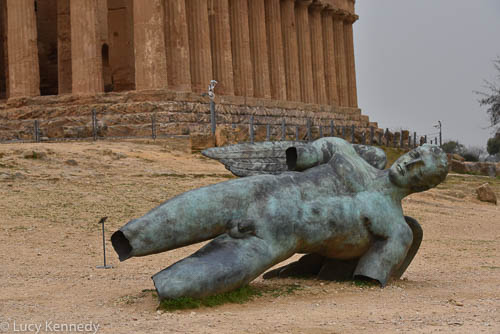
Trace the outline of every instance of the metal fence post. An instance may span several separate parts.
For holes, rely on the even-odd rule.
[[[312,140],[311,122],[311,120],[309,119],[307,119],[307,140],[310,141]]]
[[[38,120],[34,120],[34,127],[33,138],[36,143],[40,142],[40,137],[39,122]]]
[[[334,122],[332,119],[330,122],[330,131],[331,137],[334,137],[335,136],[334,131],[335,127],[334,126]]]
[[[296,126],[295,133],[295,140],[298,141],[299,139],[299,126]]]
[[[345,139],[346,139],[346,127],[344,124],[342,127],[342,138]]]
[[[351,127],[351,143],[354,144],[355,142],[355,127],[354,123]]]
[[[210,109],[211,129],[212,135],[215,135],[216,129],[216,120],[215,107],[215,103],[214,98],[215,100],[215,95],[214,90],[218,82],[215,80],[211,80],[208,89],[208,94],[210,101]]]
[[[427,142],[427,135],[425,135],[424,138],[424,144],[428,143]]]
[[[321,124],[319,127],[319,135],[321,139],[323,136],[323,127]]]
[[[97,139],[97,119],[96,110],[94,109],[92,109],[92,122],[93,140],[96,141]]]
[[[414,132],[413,143],[414,148],[418,147],[417,146],[416,138],[417,138],[416,132]]]
[[[282,120],[281,128],[282,134],[281,139],[283,142],[286,138],[286,126],[285,119]]]
[[[383,134],[382,132],[378,132],[378,142],[379,146],[383,146],[382,139]]]
[[[157,136],[156,131],[156,114],[153,113],[151,117],[151,121],[152,139],[155,140],[156,140]]]
[[[396,148],[397,147],[396,132],[395,132],[393,136],[393,147]]]
[[[270,124],[267,124],[266,127],[266,141],[270,141],[270,137],[271,133]]]
[[[400,133],[400,147],[403,148],[404,148],[403,132],[402,130]]]
[[[253,145],[254,141],[254,117],[253,115],[251,116],[250,117],[249,131],[250,135],[250,141]]]
[[[366,130],[364,130],[362,136],[362,141],[363,145],[366,145]]]

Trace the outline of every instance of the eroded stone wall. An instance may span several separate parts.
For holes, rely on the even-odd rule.
[[[210,115],[208,99],[194,93],[182,93],[171,91],[157,90],[152,91],[99,94],[93,96],[79,97],[70,95],[60,96],[11,99],[8,103],[0,104],[0,140],[26,139],[30,141],[33,137],[33,120],[39,120],[42,137],[49,139],[60,138],[89,138],[92,134],[91,112],[96,109],[99,122],[99,135],[105,137],[128,136],[151,136],[151,117],[155,114],[158,135],[186,135],[192,133],[210,133]],[[377,127],[377,123],[370,123],[368,116],[362,115],[359,109],[299,103],[299,102],[278,101],[236,96],[221,96],[216,98],[217,124],[222,125],[247,126],[252,114],[256,125],[271,124],[273,133],[281,131],[281,124],[284,119],[289,131],[293,134],[296,126],[301,126],[303,132],[308,119],[316,126],[324,125],[326,134],[331,120],[338,126],[347,126],[347,132],[352,124],[365,131],[371,126]]]

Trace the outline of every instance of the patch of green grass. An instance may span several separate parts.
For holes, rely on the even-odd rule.
[[[351,283],[356,286],[362,288],[366,288],[378,286],[379,288],[380,284],[378,281],[370,279],[356,279]]]
[[[295,291],[301,290],[304,288],[298,284],[292,284],[294,285],[289,285],[275,289],[269,291],[272,297],[277,297],[291,294],[295,293]]]
[[[203,298],[180,297],[180,298],[162,300],[158,308],[162,310],[169,311],[191,309],[199,308],[203,306],[208,307],[213,307],[229,303],[236,303],[241,304],[246,302],[257,296],[262,296],[262,291],[247,285],[235,290]]]
[[[304,288],[298,283],[282,286],[275,288],[258,288],[247,285],[235,290],[203,298],[179,297],[181,298],[169,299],[163,300],[158,307],[159,310],[169,311],[192,309],[203,307],[214,307],[229,303],[238,304],[242,304],[254,299],[254,298],[268,295],[276,298],[282,296],[293,294],[297,291]]]

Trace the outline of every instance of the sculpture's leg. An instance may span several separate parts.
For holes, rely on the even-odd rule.
[[[160,299],[175,298],[184,296],[197,298],[233,290],[250,282],[271,266],[293,255],[293,251],[284,249],[278,245],[252,235],[241,238],[234,238],[224,233],[193,254],[156,274],[152,277]]]
[[[143,256],[157,253],[211,239],[226,232],[229,223],[233,220],[234,216],[240,217],[242,212],[246,212],[246,206],[249,202],[248,193],[249,186],[245,179],[237,179],[197,189],[187,192],[169,200],[141,217],[131,221],[114,233],[111,238],[112,244],[121,261],[136,256]]]
[[[376,280],[384,287],[392,274],[403,262],[412,243],[412,230],[404,221],[401,223],[394,224],[391,230],[391,235],[385,237],[374,235],[375,240],[368,251],[361,257],[354,273],[354,277],[365,278]]]
[[[402,276],[417,253],[423,238],[423,231],[418,221],[411,217],[405,215],[405,219],[409,227],[411,228],[413,236],[413,240],[410,248],[403,262],[399,267],[394,273],[392,277],[398,280]]]

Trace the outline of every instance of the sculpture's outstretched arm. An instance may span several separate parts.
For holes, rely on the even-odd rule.
[[[405,220],[412,231],[413,239],[411,246],[403,262],[399,267],[393,274],[392,278],[398,279],[402,276],[412,261],[418,251],[423,238],[423,231],[420,225],[417,220],[409,216],[405,216]]]
[[[387,236],[373,234],[375,239],[370,248],[360,259],[354,273],[354,277],[365,277],[376,280],[383,286],[385,286],[393,273],[402,265],[411,246],[413,239],[412,230],[404,220],[391,225],[390,232]]]
[[[271,266],[289,257],[294,254],[290,249],[286,249],[278,244],[270,242],[256,236],[251,235],[241,238],[234,238],[224,233],[193,254],[156,274],[152,277],[160,299],[183,297],[202,297],[232,290],[242,286],[250,282]]]

